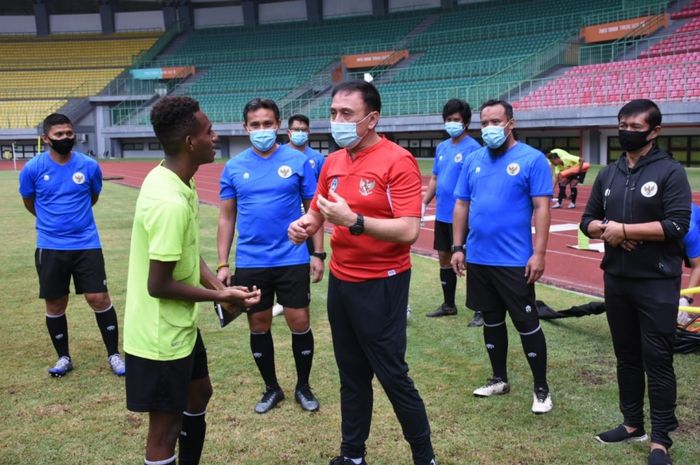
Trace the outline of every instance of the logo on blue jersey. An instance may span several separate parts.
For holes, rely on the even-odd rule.
[[[475,169],[475,173],[480,173],[480,170],[481,172],[480,166],[477,166]]]
[[[292,174],[292,168],[287,165],[282,165],[284,166],[280,166],[278,170],[278,174],[280,177],[285,179],[290,177]]]
[[[372,180],[367,180],[361,177],[360,182],[359,191],[361,195],[365,196],[369,196],[372,192],[376,184],[376,181]]]
[[[518,163],[515,162],[511,163],[507,166],[507,173],[511,176],[516,176],[520,171],[520,166]]]
[[[78,171],[79,172],[75,172],[72,177],[73,182],[79,185],[84,183],[85,181],[85,175],[82,173]]]
[[[331,184],[329,189],[331,192],[335,192],[338,186],[338,182],[339,182],[337,177],[336,177],[332,179]]]
[[[48,181],[50,178],[51,177],[47,174],[46,173],[43,177],[44,181]]]
[[[243,175],[243,179],[247,179],[246,180],[250,178],[250,173],[246,172]]]
[[[463,154],[461,153],[459,153],[455,155],[454,160],[455,163],[460,163],[463,159]]]
[[[316,162],[315,160],[311,159],[309,159],[310,166],[313,168],[315,168]]]

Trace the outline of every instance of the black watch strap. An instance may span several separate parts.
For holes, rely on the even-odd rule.
[[[359,214],[357,214],[357,216],[355,224],[351,225],[349,228],[350,233],[353,235],[361,235],[364,231],[364,219],[363,215]]]
[[[325,252],[313,252],[312,251],[311,256],[318,258],[323,261],[324,260],[327,258],[327,253]]]
[[[462,252],[463,254],[465,250],[464,246],[460,245],[452,245],[451,249],[451,253]]]

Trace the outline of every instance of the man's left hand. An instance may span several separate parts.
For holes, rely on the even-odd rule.
[[[534,254],[529,259],[525,268],[525,273],[524,275],[527,279],[527,284],[532,284],[536,282],[543,274],[545,266],[545,258],[543,254]]]
[[[333,224],[348,227],[354,224],[357,218],[357,216],[351,209],[344,198],[329,190],[328,199],[319,194],[317,198],[317,205],[325,220]]]
[[[316,283],[321,281],[323,277],[325,266],[324,261],[317,257],[312,256],[310,261],[311,281],[312,283]]]
[[[620,246],[625,239],[625,235],[622,223],[620,223],[613,221],[608,222],[600,225],[601,230],[603,231],[600,238],[611,246],[616,247]]]

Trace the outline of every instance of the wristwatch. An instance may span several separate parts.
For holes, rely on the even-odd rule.
[[[327,258],[327,253],[325,252],[312,252],[310,255],[314,257],[318,258],[323,261]]]
[[[451,249],[451,253],[461,252],[464,253],[465,249],[466,248],[462,245],[452,245]]]
[[[359,214],[358,213],[357,218],[355,223],[349,227],[349,230],[352,235],[361,235],[364,231],[364,219],[363,215]]]

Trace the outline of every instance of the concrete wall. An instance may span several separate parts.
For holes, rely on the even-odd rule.
[[[5,34],[36,34],[36,21],[34,15],[6,15],[4,16],[0,16],[0,33]]]
[[[293,0],[276,3],[259,4],[259,14],[258,18],[260,24],[264,24],[295,21],[304,21],[307,19],[306,0]]]
[[[165,29],[164,20],[162,11],[159,10],[155,11],[129,12],[121,12],[115,13],[115,29],[116,31],[152,29]]]
[[[50,15],[49,19],[50,31],[52,33],[87,32],[102,32],[101,21],[99,13],[93,14],[81,14],[59,15]]]
[[[225,6],[223,7],[199,8],[194,8],[194,24],[195,28],[202,28],[218,26],[241,26],[244,24],[243,11],[241,6]]]
[[[441,0],[389,0],[388,4],[390,12],[404,11],[411,10],[431,8],[437,8],[441,7]]]
[[[345,16],[368,15],[372,15],[372,0],[356,0],[339,2],[335,0],[323,0],[323,18],[329,18]]]

